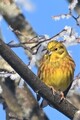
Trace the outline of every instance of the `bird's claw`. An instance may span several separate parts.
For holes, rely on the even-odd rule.
[[[56,91],[53,86],[48,86],[51,90],[53,95],[55,95]]]
[[[65,97],[63,92],[61,90],[60,94],[60,98],[61,96],[59,103],[61,103],[64,99],[65,101]]]

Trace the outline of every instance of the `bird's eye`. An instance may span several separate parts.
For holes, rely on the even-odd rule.
[[[58,48],[53,49],[56,51]]]

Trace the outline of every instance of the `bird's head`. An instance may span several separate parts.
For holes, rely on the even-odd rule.
[[[52,40],[54,41],[49,42],[47,46],[47,54],[54,56],[57,58],[57,57],[61,58],[65,57],[68,53],[66,47],[60,42],[56,41]]]

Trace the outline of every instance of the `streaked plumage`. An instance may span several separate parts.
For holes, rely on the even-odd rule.
[[[75,67],[75,64],[72,58],[68,53],[65,46],[60,42],[56,41],[52,41],[48,43],[47,47],[47,51],[45,55],[43,57],[40,62],[40,66],[38,71],[38,75],[41,80],[48,86],[50,87],[50,86],[54,88],[56,91],[60,91],[65,92],[71,84],[73,80]]]

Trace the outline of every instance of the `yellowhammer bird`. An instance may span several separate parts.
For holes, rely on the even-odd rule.
[[[75,64],[72,58],[68,53],[65,46],[60,42],[56,41],[52,41],[48,43],[47,47],[46,51],[47,50],[46,54],[43,57],[40,62],[40,66],[38,71],[38,75],[41,80],[48,86],[56,91],[59,91],[64,93],[64,95],[65,97],[72,83],[74,75],[75,65]]]

